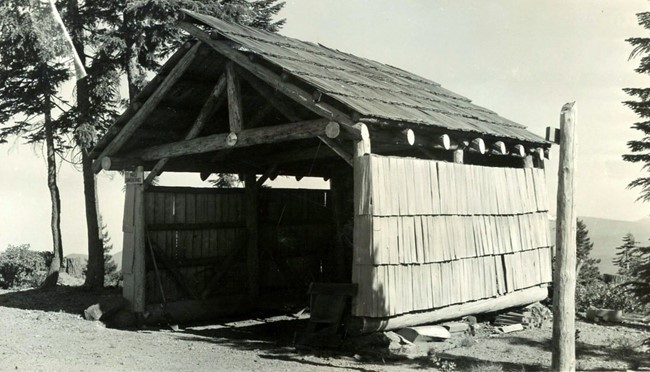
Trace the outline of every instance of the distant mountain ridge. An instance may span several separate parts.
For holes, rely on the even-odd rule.
[[[599,267],[601,273],[614,274],[619,270],[612,262],[616,253],[616,248],[622,244],[622,238],[628,233],[634,235],[636,241],[641,245],[650,245],[650,218],[634,221],[628,221],[591,217],[579,217],[585,224],[589,232],[589,237],[594,245],[591,256],[601,260]],[[555,224],[555,220],[549,221],[554,239]]]

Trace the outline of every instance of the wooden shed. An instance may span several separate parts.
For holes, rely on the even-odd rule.
[[[161,306],[183,320],[241,312],[263,304],[280,305],[304,296],[309,282],[354,283],[358,289],[349,309],[347,325],[352,331],[363,332],[420,324],[535,302],[545,298],[551,277],[551,249],[544,163],[550,144],[521,125],[504,118],[431,81],[400,69],[318,45],[184,11],[179,26],[194,38],[173,55],[94,148],[94,170],[128,170],[124,224],[124,294],[136,312],[152,311]],[[151,179],[162,172],[196,172],[204,179],[213,172],[241,174],[246,186],[240,189],[152,187]],[[278,176],[321,177],[331,182],[329,190],[291,190],[261,187],[266,180]]]

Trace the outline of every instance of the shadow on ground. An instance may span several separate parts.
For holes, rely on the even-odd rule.
[[[84,310],[90,306],[97,303],[102,300],[121,297],[121,289],[117,288],[108,288],[98,291],[92,291],[80,286],[63,286],[59,285],[53,288],[43,289],[31,289],[16,291],[0,291],[0,306],[30,310],[36,310],[56,312],[64,312],[78,315],[82,315]]]
[[[622,362],[628,364],[630,369],[636,369],[648,358],[647,354],[641,352],[636,349],[637,345],[631,344],[627,341],[615,339],[611,340],[609,345],[596,345],[588,343],[588,341],[578,339],[576,342],[576,358],[578,361],[578,367],[581,359],[595,358],[605,360]],[[524,345],[542,350],[548,352],[552,352],[552,343],[551,339],[539,340],[535,340],[523,337],[509,337],[508,342],[513,345]]]

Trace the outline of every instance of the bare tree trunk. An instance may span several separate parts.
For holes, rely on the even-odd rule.
[[[104,285],[104,260],[103,239],[100,228],[97,198],[96,191],[96,177],[92,169],[92,160],[87,154],[86,149],[82,149],[82,165],[86,218],[88,245],[88,263],[86,277],[84,286],[94,289],[101,289]]]
[[[60,270],[64,269],[63,250],[60,222],[61,204],[59,191],[56,179],[57,174],[56,163],[56,157],[54,139],[54,130],[51,115],[51,110],[50,97],[46,95],[45,110],[44,114],[45,118],[44,130],[45,134],[47,170],[48,188],[50,193],[51,203],[51,228],[53,243],[53,251],[54,255],[48,271],[47,276],[41,287],[44,288],[50,288],[56,286],[58,279]]]
[[[98,207],[96,191],[96,177],[92,169],[92,160],[88,156],[88,152],[92,145],[92,141],[86,136],[77,136],[76,141],[82,155],[82,167],[88,248],[88,263],[84,286],[94,289],[102,289],[104,284],[104,269],[103,238],[100,231]],[[77,129],[92,125],[89,121],[90,114],[89,91],[87,79],[81,79],[76,82],[77,94],[77,105],[80,115]],[[83,36],[83,30],[81,22],[70,22],[71,37],[76,50],[82,64],[87,68]],[[78,1],[73,0],[68,3],[68,10],[71,20],[80,20]]]

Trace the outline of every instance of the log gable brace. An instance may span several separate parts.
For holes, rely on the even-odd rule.
[[[221,75],[209,97],[206,100],[193,125],[187,133],[184,139],[189,140],[196,138],[200,134],[208,120],[219,109],[223,103],[224,99],[223,93],[226,86],[226,75]],[[162,171],[170,157],[166,157],[159,160],[148,175],[144,184],[151,184],[154,178],[158,176]]]
[[[98,157],[93,163],[92,167],[94,172],[97,173],[102,169],[101,164],[101,159],[117,152],[144,122],[162,100],[166,93],[170,90],[192,63],[202,42],[197,42],[180,60],[172,69],[163,81],[127,123],[121,129],[113,139],[104,149]]]
[[[354,123],[350,116],[336,108],[323,102],[314,102],[312,94],[288,82],[286,82],[277,74],[265,67],[252,61],[245,55],[234,49],[226,42],[212,39],[211,36],[192,23],[186,22],[180,22],[180,27],[199,40],[212,48],[222,55],[226,57],[239,66],[249,72],[275,89],[281,92],[293,100],[322,117],[335,121],[341,124],[345,130],[356,134],[357,138],[360,135],[354,127]]]

